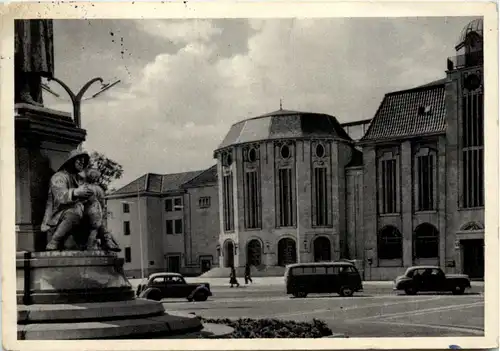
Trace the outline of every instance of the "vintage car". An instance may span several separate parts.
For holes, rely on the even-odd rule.
[[[167,273],[156,273],[152,274],[145,279],[138,285],[136,293],[137,297],[149,299],[158,301],[164,298],[187,298],[188,301],[206,301],[209,296],[213,296],[210,290],[210,285],[207,283],[187,283],[182,275],[178,273]]]
[[[397,277],[394,281],[394,285],[393,289],[397,291],[402,290],[408,295],[414,295],[420,292],[451,292],[454,294],[463,294],[466,288],[472,287],[468,276],[463,274],[445,274],[441,268],[437,266],[415,266],[407,269],[404,275]]]
[[[361,276],[353,263],[344,261],[342,262],[325,262],[303,263],[290,264],[286,267],[285,276],[286,293],[291,294],[295,297],[304,298],[309,294],[318,293],[318,294],[333,293],[337,293],[344,297],[350,297],[356,292],[364,290],[363,289]]]

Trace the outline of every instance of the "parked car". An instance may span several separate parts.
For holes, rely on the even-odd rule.
[[[420,292],[438,292],[449,291],[455,294],[463,294],[466,288],[470,288],[471,286],[469,275],[461,274],[445,274],[441,268],[437,266],[415,266],[407,269],[404,275],[397,277],[394,281],[394,291],[403,290],[408,295],[414,295]]]
[[[355,292],[362,291],[362,280],[360,275],[354,264],[347,262],[318,262],[314,263],[291,264],[286,267],[285,274],[286,293],[291,294],[295,297],[305,297],[310,293],[337,293],[343,296],[352,296]]]
[[[137,297],[149,299],[158,301],[164,298],[187,298],[188,301],[206,301],[209,296],[212,296],[209,283],[187,283],[182,275],[178,273],[167,273],[156,273],[152,274],[138,285],[136,293]]]

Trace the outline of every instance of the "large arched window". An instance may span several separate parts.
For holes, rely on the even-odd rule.
[[[378,238],[378,258],[390,260],[391,259],[402,259],[402,236],[398,229],[392,226],[386,226],[379,231]]]
[[[252,239],[254,240],[249,241],[247,245],[247,262],[251,265],[255,266],[259,266],[261,263],[262,251],[262,247],[260,241],[256,239]]]
[[[415,182],[414,186],[415,192],[415,206],[417,211],[426,211],[435,210],[437,206],[437,153],[434,149],[426,147],[420,147],[414,156],[414,176]]]
[[[314,240],[313,246],[314,248],[314,260],[315,262],[326,261],[330,261],[331,259],[331,244],[329,239],[325,237],[319,237]]]
[[[439,233],[437,229],[431,224],[427,223],[423,223],[415,228],[414,235],[414,254],[415,258],[435,258],[439,256]]]
[[[282,238],[278,243],[278,266],[285,266],[296,262],[297,255],[296,250],[296,244],[294,239],[288,238]]]
[[[399,150],[396,146],[395,148],[379,151],[378,166],[377,174],[378,182],[379,213],[386,214],[400,213],[400,164],[399,166],[400,159]]]

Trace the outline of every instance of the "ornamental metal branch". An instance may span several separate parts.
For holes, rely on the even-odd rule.
[[[92,79],[85,84],[76,95],[73,92],[65,83],[58,79],[54,77],[47,80],[53,80],[63,87],[70,97],[72,102],[73,108],[73,116],[75,124],[80,128],[81,126],[81,104],[83,96],[93,83],[97,82],[103,83],[103,79],[99,77]]]

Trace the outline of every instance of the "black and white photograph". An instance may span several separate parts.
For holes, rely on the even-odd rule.
[[[109,4],[84,2],[1,5],[7,19],[2,26],[1,98],[2,282],[3,341],[5,349],[208,349],[498,348],[498,14],[494,3],[404,3],[310,4],[287,2],[271,4],[115,3],[116,13]]]

